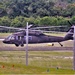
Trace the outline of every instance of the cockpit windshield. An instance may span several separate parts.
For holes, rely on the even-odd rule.
[[[11,35],[6,38],[6,39],[10,40],[14,40],[14,37],[15,36]]]

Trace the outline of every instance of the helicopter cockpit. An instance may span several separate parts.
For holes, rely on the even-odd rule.
[[[9,40],[14,40],[15,39],[13,35],[8,36],[6,39]]]
[[[8,41],[13,40],[15,39],[13,35],[8,36],[7,39],[6,37],[4,41]]]
[[[11,35],[6,38],[5,39],[4,41],[3,39],[3,43],[10,43],[10,41],[15,39],[16,38],[12,35]]]

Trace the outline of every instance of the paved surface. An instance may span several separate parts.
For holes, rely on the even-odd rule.
[[[30,51],[73,51],[73,47],[56,47],[44,46],[35,46],[37,47],[33,46],[29,46],[28,49]],[[6,46],[4,47],[0,47],[0,51],[22,51],[26,50],[26,47],[12,47]]]

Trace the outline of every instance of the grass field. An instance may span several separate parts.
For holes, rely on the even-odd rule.
[[[73,66],[73,59],[72,57],[73,53],[71,52],[54,52],[56,51],[52,52],[50,52],[44,51],[46,52],[39,51],[41,52],[35,51],[29,51],[29,56],[28,60],[29,60],[28,66],[25,66],[25,52],[23,51],[18,51],[20,52],[16,51],[11,51],[13,52],[7,51],[9,52],[5,51],[1,51],[3,52],[0,52],[0,73],[4,74],[8,73],[6,74],[75,74],[75,71],[72,70]]]
[[[73,51],[68,52],[64,51],[66,52],[62,51],[63,52],[59,51],[29,51],[28,54],[28,66],[25,65],[26,63],[25,64],[26,60],[26,56],[25,58],[26,54],[25,51],[1,51],[0,54],[0,75],[3,74],[1,75],[6,74],[19,74],[34,75],[39,75],[37,74],[42,75],[48,75],[46,74],[50,75],[51,74],[56,75],[60,74],[61,75],[63,74],[68,75],[66,74],[74,75],[75,73],[75,71],[73,69]],[[64,46],[68,46],[67,47],[71,46],[71,47],[73,46],[73,42],[71,41],[66,41],[68,42],[63,42]],[[9,33],[7,34],[3,33],[5,34],[0,34],[1,37],[4,37],[10,35]],[[0,42],[0,47],[5,47],[8,46],[4,44]],[[40,45],[39,43],[38,46],[42,46],[43,44]],[[57,44],[55,44],[55,46],[60,46]],[[14,45],[10,45],[10,46],[15,47]],[[30,45],[33,46],[37,46],[35,45]],[[59,35],[61,35],[60,33]]]

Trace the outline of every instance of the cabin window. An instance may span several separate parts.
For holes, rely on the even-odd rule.
[[[18,40],[21,40],[23,38],[20,36],[18,36]]]
[[[18,36],[18,40],[22,39],[20,38],[22,37]]]
[[[30,36],[29,35],[28,40],[32,40],[32,36]],[[24,36],[25,41],[26,40],[26,36]]]
[[[24,39],[24,36],[16,36],[16,40],[20,40]]]
[[[20,36],[16,36],[16,40],[20,40]]]
[[[16,40],[18,40],[18,36],[16,36]]]
[[[16,36],[16,40],[21,40],[25,39],[26,41],[26,36]],[[32,36],[30,36],[29,35],[28,40],[32,40]]]
[[[32,36],[28,36],[30,37],[27,39],[32,40]]]

